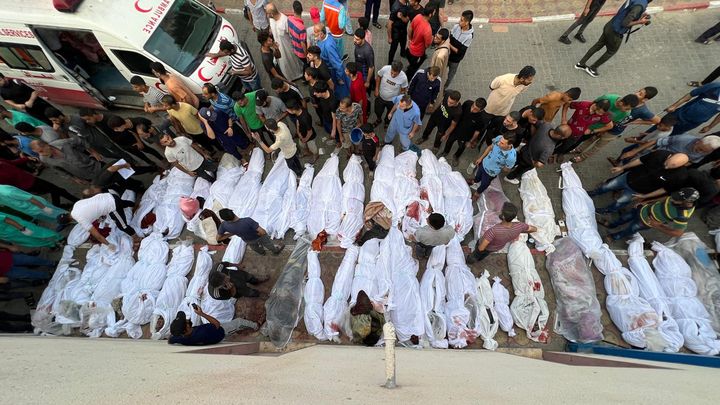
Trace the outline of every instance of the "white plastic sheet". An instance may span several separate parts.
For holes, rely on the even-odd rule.
[[[149,234],[152,230],[152,226],[143,229],[141,225],[142,220],[157,207],[162,196],[164,195],[168,185],[166,178],[162,178],[158,175],[153,179],[153,183],[146,189],[141,198],[139,205],[131,222],[131,225],[139,236],[144,236]]]
[[[486,269],[481,276],[476,279],[478,303],[479,312],[477,318],[477,322],[474,326],[483,340],[483,348],[490,350],[496,350],[499,344],[494,339],[499,326],[498,315],[495,311],[494,299],[492,289],[489,280],[489,273]]]
[[[498,317],[499,328],[508,334],[509,337],[515,337],[516,333],[513,326],[514,324],[513,318],[509,307],[510,301],[509,292],[505,286],[502,283],[500,278],[496,276],[493,278],[492,289],[495,311]]]
[[[420,188],[419,183],[416,177],[416,169],[418,157],[416,153],[412,151],[406,151],[395,157],[394,163],[395,167],[395,176],[393,180],[393,198],[396,209],[393,216],[394,221],[401,222],[403,233],[406,238],[414,234],[416,229],[424,225],[427,214],[425,205],[428,203],[420,199]]]
[[[535,241],[535,246],[539,251],[543,251],[547,254],[552,253],[554,248],[553,242],[556,236],[560,235],[560,229],[555,220],[555,216],[552,204],[545,187],[539,178],[536,169],[533,168],[522,175],[522,180],[519,187],[519,191],[523,204],[523,209],[525,222],[536,227],[537,231],[531,234]]]
[[[599,271],[605,275],[604,284],[607,292],[606,307],[611,318],[622,334],[623,339],[633,346],[658,351],[668,346],[661,334],[662,320],[646,300],[640,297],[637,280],[618,260],[607,245],[603,244],[597,229],[594,204],[584,189],[570,162],[561,164],[563,186],[562,199],[569,235],[587,257],[591,258]]]
[[[355,268],[351,291],[350,308],[357,302],[357,297],[360,291],[364,291],[372,301],[383,302],[382,297],[378,297],[376,279],[378,271],[377,266],[380,249],[380,239],[372,239],[367,241],[360,247],[357,266]]]
[[[339,230],[341,222],[341,214],[342,206],[340,202],[342,197],[342,187],[339,175],[339,158],[333,153],[313,181],[309,215],[307,219],[307,229],[310,240],[315,239],[320,232],[324,230],[330,235],[336,235]]]
[[[424,318],[425,332],[423,338],[428,341],[431,346],[435,348],[448,348],[447,331],[447,321],[445,312],[446,300],[446,281],[442,272],[445,262],[446,250],[446,246],[438,246],[433,249],[427,263],[427,266],[420,283],[420,295]]]
[[[323,327],[323,317],[324,285],[321,279],[321,269],[318,257],[318,252],[310,250],[307,255],[308,265],[308,278],[304,288],[304,300],[305,304],[304,311],[304,321],[307,332],[315,337],[319,340],[327,340],[328,338]]]
[[[556,312],[554,330],[570,341],[575,342],[587,343],[602,340],[603,326],[601,322],[602,313],[591,271],[580,249],[571,238],[563,238],[554,242],[556,248],[554,252],[548,255],[545,263],[554,289],[556,300]]]
[[[283,238],[290,225],[295,203],[295,197],[297,181],[295,173],[290,170],[282,153],[280,153],[272,168],[266,177],[260,190],[256,207],[252,217],[257,223],[267,231],[271,238],[279,239]]]
[[[406,342],[414,335],[420,337],[424,332],[424,318],[419,291],[419,284],[417,279],[418,263],[412,256],[410,247],[406,245],[400,230],[392,226],[380,249],[391,249],[390,264],[392,285],[386,313],[395,326],[396,333],[399,342]]]
[[[187,174],[176,168],[172,168],[166,178],[167,186],[165,191],[159,198],[154,210],[156,216],[156,220],[152,228],[154,232],[164,233],[167,240],[177,238],[180,234],[185,226],[185,221],[179,207],[180,197],[190,195],[192,192],[195,178]]]
[[[382,148],[374,175],[370,197],[370,202],[382,202],[385,206],[394,216],[397,210],[396,210],[393,197],[394,193],[395,165],[394,147],[391,145],[387,145]]]
[[[234,263],[240,263],[242,262],[247,245],[245,241],[240,237],[234,234],[230,239],[222,259],[223,262]]]
[[[419,161],[422,168],[422,177],[420,181],[420,197],[428,203],[431,212],[436,213],[444,214],[445,208],[443,193],[443,184],[440,178],[440,166],[438,160],[430,149],[423,149]]]
[[[251,217],[254,212],[256,207],[261,186],[261,181],[265,163],[263,150],[258,147],[253,149],[247,169],[235,186],[229,199],[228,206],[239,218]]]
[[[222,170],[218,170],[215,180],[210,187],[209,191],[210,193],[205,203],[204,208],[218,212],[223,208],[229,208],[230,201],[233,193],[240,180],[245,172],[244,168],[240,166],[232,166],[232,165]]]
[[[692,269],[691,277],[698,287],[698,297],[701,301],[710,315],[713,329],[720,334],[720,275],[717,264],[709,255],[707,246],[693,233],[688,232],[676,240],[671,240],[666,245],[670,247],[684,259]]]
[[[364,212],[365,190],[363,169],[361,165],[361,157],[357,155],[352,155],[348,162],[343,174],[344,183],[342,189],[342,221],[338,233],[338,237],[341,247],[346,248],[350,247],[354,242],[358,233],[362,228],[364,224],[364,220],[363,216]]]
[[[324,332],[328,339],[339,343],[339,335],[341,331],[350,338],[352,338],[352,332],[350,326],[350,314],[349,301],[351,293],[354,270],[356,265],[359,253],[359,247],[352,245],[346,251],[342,261],[334,279],[330,296],[326,301],[323,307],[323,316]]]
[[[473,223],[473,211],[470,188],[462,174],[452,169],[445,159],[439,159],[440,173],[440,178],[443,183],[443,193],[445,208],[445,217],[446,223],[453,226],[459,239],[463,240],[466,234],[472,229]]]
[[[546,343],[548,338],[547,321],[549,317],[549,309],[545,299],[544,289],[540,278],[535,268],[535,264],[526,242],[526,236],[522,235],[518,240],[511,243],[508,249],[507,261],[515,295],[510,307],[515,324],[525,330],[529,339],[541,343]]]
[[[680,332],[678,324],[674,318],[668,306],[668,299],[655,274],[652,270],[644,255],[644,240],[639,234],[635,234],[629,243],[628,250],[628,263],[630,270],[637,280],[641,298],[645,298],[664,322],[661,327],[662,335],[666,338],[667,346],[662,350],[666,352],[678,352],[683,345],[684,340],[683,336]]]
[[[291,226],[295,232],[294,239],[296,240],[306,232],[307,228],[307,220],[310,210],[310,204],[312,193],[312,182],[314,174],[314,167],[308,164],[306,164],[298,185],[295,197],[295,208],[292,217],[292,222]]]
[[[151,321],[151,338],[155,340],[163,339],[168,337],[170,332],[170,324],[175,317],[184,297],[188,282],[187,275],[191,270],[194,259],[194,247],[189,240],[187,243],[180,244],[173,249],[172,257],[167,269],[167,277],[157,298]],[[163,327],[158,329],[157,325],[159,318],[163,319]]]
[[[501,222],[500,215],[504,203],[509,201],[503,191],[500,179],[497,176],[490,184],[490,185],[480,196],[477,200],[478,213],[473,218],[474,239],[470,245],[474,247],[487,230],[493,226]]]
[[[658,280],[667,297],[668,306],[679,327],[684,339],[687,348],[697,353],[707,355],[717,355],[720,351],[720,341],[717,334],[712,328],[709,314],[697,296],[698,288],[692,279],[690,266],[677,253],[657,242],[653,242],[652,248],[657,254],[653,262]]]

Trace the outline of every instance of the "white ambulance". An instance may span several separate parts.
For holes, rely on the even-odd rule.
[[[198,94],[204,82],[222,86],[231,86],[228,59],[208,59],[203,56],[209,52],[216,52],[221,39],[237,42],[237,32],[231,24],[208,7],[194,0],[0,0],[0,72],[7,77],[20,80],[38,91],[41,97],[53,103],[103,109],[111,105],[127,107],[142,106],[142,99],[130,88],[129,79],[136,74],[143,77],[148,84],[163,89],[151,72],[149,63],[157,61],[164,64],[169,72],[184,78],[186,83]]]

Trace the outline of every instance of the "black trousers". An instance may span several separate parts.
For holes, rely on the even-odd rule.
[[[115,211],[111,212],[110,215],[117,227],[130,236],[134,236],[136,232],[129,224],[124,209],[127,208],[134,207],[135,203],[131,201],[122,200],[121,198],[116,195],[113,195],[115,202]]]
[[[216,172],[218,167],[216,163],[210,160],[205,159],[201,165],[201,166],[196,169],[195,172],[197,176],[206,180],[211,183],[215,182],[216,176]]]
[[[442,154],[446,155],[449,154],[452,148],[453,144],[457,142],[458,146],[457,150],[454,155],[458,160],[465,150],[468,141],[466,138],[465,134],[461,134],[457,131],[453,131],[449,136],[445,144]],[[437,137],[436,140],[437,143]]]
[[[299,177],[302,175],[303,168],[301,163],[298,157],[298,153],[297,152],[290,158],[286,159],[286,162],[289,168]]]
[[[236,288],[236,292],[233,298],[250,297],[255,297],[259,296],[259,291],[255,289],[248,286],[248,283],[256,283],[258,279],[246,271],[239,269],[231,271],[227,272]]]
[[[703,42],[708,40],[714,36],[720,33],[720,22],[718,23],[707,30],[696,39],[697,42]],[[720,41],[720,37],[719,36],[716,40],[716,41]]]
[[[720,77],[720,66],[719,66],[709,74],[701,83],[703,85],[710,83],[714,81],[719,77]]]
[[[398,35],[398,39],[393,37],[390,46],[388,57],[388,64],[392,64],[394,60],[397,50],[400,49],[400,56],[405,57],[406,55],[407,33],[403,35]]]
[[[409,64],[406,70],[406,73],[408,81],[412,80],[412,78],[417,71],[426,59],[426,55],[424,54],[420,56],[415,56],[408,52],[406,56],[408,60]]]
[[[562,35],[562,37],[568,37],[575,28],[580,27],[576,35],[582,35],[584,31],[590,23],[594,20],[601,8],[602,7],[595,7],[589,9],[588,14],[584,16],[580,16]]]
[[[518,158],[515,168],[507,174],[506,178],[511,179],[516,179],[522,176],[526,172],[530,170],[534,167],[532,160],[528,157],[523,154],[521,154]]]
[[[36,178],[34,184],[26,191],[36,194],[50,194],[52,203],[53,205],[58,206],[61,204],[61,196],[72,203],[76,203],[79,199],[70,193],[66,190],[54,184],[40,178]]]
[[[378,21],[380,5],[381,5],[381,0],[366,0],[364,17],[370,20],[371,12],[373,16],[372,22],[377,23]]]
[[[601,49],[606,48],[606,52],[590,66],[592,69],[596,69],[612,57],[618,50],[622,44],[623,36],[618,34],[613,30],[611,22],[608,22],[603,29],[603,33],[596,43],[591,47],[579,63],[586,66],[588,60],[596,53],[600,51]]]
[[[578,138],[571,137],[557,144],[553,154],[560,155],[568,153],[577,147],[583,142],[593,137],[595,135],[590,134],[584,135]]]
[[[379,121],[386,119],[385,109],[389,113],[393,106],[394,105],[392,101],[388,101],[384,100],[379,96],[374,99],[374,111],[376,116],[376,120]]]

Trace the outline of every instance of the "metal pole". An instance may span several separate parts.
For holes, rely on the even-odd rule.
[[[383,327],[383,332],[385,343],[385,362],[386,382],[384,385],[385,388],[396,388],[395,346],[396,336],[394,325],[390,322],[386,322]]]

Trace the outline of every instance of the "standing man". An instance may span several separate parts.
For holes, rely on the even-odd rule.
[[[335,121],[335,112],[337,109],[339,104],[336,98],[330,90],[326,83],[322,82],[317,82],[313,87],[313,94],[315,98],[315,108],[317,113],[321,119],[322,124],[329,137],[333,132],[333,124]],[[336,144],[339,142],[335,139]]]
[[[655,125],[659,123],[661,118],[652,112],[648,107],[646,103],[658,94],[657,88],[650,86],[639,89],[635,94],[638,99],[638,104],[634,107],[632,109],[629,114],[620,120],[614,123],[613,128],[608,132],[619,137],[630,124],[637,125]]]
[[[298,57],[302,65],[303,69],[307,66],[307,61],[306,57],[307,51],[307,31],[302,16],[303,10],[302,3],[297,0],[293,1],[293,15],[287,17],[288,19],[288,33],[290,37],[294,54]]]
[[[199,106],[199,99],[185,84],[181,79],[168,73],[164,65],[158,62],[151,62],[150,67],[153,74],[164,84],[167,89],[169,94],[173,96],[175,100],[188,104],[197,109]]]
[[[336,97],[345,97],[349,95],[349,84],[345,75],[341,56],[344,48],[339,48],[337,42],[329,36],[327,34],[324,24],[320,23],[314,25],[314,35],[317,41],[317,46],[320,51],[320,58],[328,65],[334,84],[334,89]],[[318,68],[315,64],[312,66]]]
[[[450,32],[450,47],[451,53],[449,58],[448,73],[447,79],[444,83],[446,90],[456,74],[459,64],[464,58],[468,49],[471,44],[474,37],[474,30],[471,23],[474,17],[473,10],[464,10],[458,24],[455,24]]]
[[[371,86],[373,82],[373,77],[375,76],[374,59],[374,51],[372,47],[365,39],[365,29],[360,28],[355,31],[353,41],[355,46],[354,51],[355,63],[362,74],[365,81],[364,85],[368,94],[373,90]]]
[[[486,102],[485,98],[478,98],[475,100],[466,100],[462,105],[462,113],[457,126],[453,131],[448,134],[443,135],[440,141],[445,142],[445,146],[440,156],[441,157],[449,154],[454,143],[458,142],[458,147],[453,157],[448,162],[453,166],[457,165],[458,160],[464,151],[467,143],[475,144],[480,136],[485,130],[488,123],[487,116],[485,112]],[[440,143],[436,140],[435,144],[439,147]]]
[[[512,184],[519,184],[519,177],[526,172],[533,168],[539,169],[549,162],[547,161],[553,153],[558,142],[568,138],[572,133],[571,129],[568,125],[563,124],[553,129],[550,123],[539,122],[537,131],[528,144],[520,151],[515,168],[505,177],[505,181]]]
[[[407,28],[409,20],[409,11],[408,0],[395,0],[391,5],[389,19],[386,27],[387,35],[387,40],[390,45],[388,57],[388,65],[393,62],[397,50],[400,49],[400,56],[404,57],[405,55],[408,35]]]
[[[248,9],[248,18],[253,28],[253,32],[262,31],[268,31],[269,23],[265,8],[267,1],[265,0],[245,0],[244,4]]]
[[[234,102],[231,97],[219,91],[216,86],[210,83],[205,83],[202,88],[202,93],[204,98],[209,102],[213,109],[221,111],[226,114],[230,116],[234,116],[233,105],[234,107]]]
[[[720,82],[712,82],[696,88],[665,109],[669,113],[674,113],[677,117],[678,121],[673,128],[672,135],[683,134],[697,127],[706,122],[715,116],[711,123],[701,128],[700,133],[707,133],[720,122]]]
[[[293,100],[289,100],[286,104],[287,109],[290,115],[295,117],[296,133],[301,145],[305,151],[304,156],[313,156],[311,164],[314,164],[319,158],[319,153],[316,141],[317,132],[314,128],[311,116],[307,108],[303,108],[302,105]]]
[[[350,99],[355,102],[361,105],[363,113],[363,124],[367,123],[369,115],[368,102],[368,93],[365,85],[366,81],[362,74],[358,69],[356,62],[348,62],[346,65],[346,74],[350,79]]]
[[[259,31],[257,37],[258,42],[261,46],[261,55],[263,66],[271,79],[274,78],[278,78],[291,83],[282,71],[278,63],[278,59],[282,57],[278,45],[269,31]]]
[[[345,5],[337,0],[324,0],[322,6],[320,13],[320,21],[329,28],[330,33],[337,45],[337,48],[342,56],[344,53],[344,35],[347,31],[348,34],[352,33],[352,29],[350,16]]]
[[[474,201],[487,189],[492,181],[502,172],[509,172],[515,165],[517,154],[513,145],[515,142],[515,134],[510,131],[502,135],[499,135],[493,139],[491,145],[487,147],[481,156],[475,161],[476,171],[474,178],[472,182],[479,185],[472,197]]]
[[[206,57],[211,58],[229,57],[230,70],[229,73],[236,76],[241,80],[243,87],[249,91],[255,91],[261,87],[261,82],[255,65],[250,55],[249,51],[239,44],[234,44],[227,40],[221,40],[219,46],[219,51],[214,54],[207,54]]]
[[[294,101],[298,103],[303,108],[307,108],[306,103],[302,94],[299,89],[295,86],[281,80],[274,78],[271,82],[271,86],[273,90],[277,93],[277,97],[281,100],[283,104],[287,107],[289,101]]]
[[[461,93],[454,90],[450,90],[445,93],[444,100],[440,107],[432,113],[426,125],[421,139],[417,144],[422,144],[429,138],[433,131],[437,128],[437,133],[434,140],[433,150],[437,150],[440,146],[443,138],[446,139],[456,128],[462,114],[462,108],[460,105]]]
[[[583,35],[584,31],[590,23],[594,20],[598,13],[607,0],[587,0],[584,8],[579,18],[560,36],[559,41],[565,44],[571,44],[571,40],[568,37],[574,29],[580,26],[580,28],[574,37],[581,43],[585,43],[586,39]]]
[[[25,84],[15,80],[6,78],[4,75],[0,74],[0,97],[15,110],[24,112],[41,121],[49,125],[50,123],[44,113],[46,109],[52,106],[43,99],[39,97],[39,93]]]
[[[165,111],[161,101],[162,97],[167,93],[162,92],[155,86],[148,86],[142,77],[135,75],[130,79],[130,83],[134,91],[138,92],[143,97],[144,107],[144,111],[148,113],[153,113],[161,111]],[[58,111],[53,108],[52,110]],[[52,118],[49,117],[52,122]],[[54,128],[55,124],[53,124]],[[47,109],[46,114],[47,116]]]
[[[284,14],[279,12],[273,3],[269,3],[266,7],[266,13],[269,18],[269,22],[270,32],[278,45],[279,51],[281,56],[278,61],[281,70],[286,78],[291,81],[297,80],[303,77],[303,67],[299,60],[295,55],[291,39],[289,34],[288,19]]]
[[[132,164],[134,161],[130,154],[115,143],[110,137],[111,131],[107,124],[107,118],[104,114],[91,109],[81,108],[78,113],[81,119],[82,123],[77,136],[89,150],[88,152],[97,160],[101,160],[101,157],[111,159],[123,159]],[[76,120],[71,119],[71,122]]]
[[[608,130],[594,129],[592,137],[576,147],[575,152],[579,154],[571,160],[577,164],[589,158],[618,137],[620,135],[608,132]],[[623,121],[638,104],[638,97],[634,94],[629,94],[623,97],[616,94],[607,94],[598,98],[598,100],[607,100],[611,103],[608,112],[614,126]]]
[[[426,49],[432,44],[433,38],[432,30],[429,21],[431,17],[435,13],[434,9],[425,8],[420,15],[418,15],[412,20],[408,34],[408,50],[406,54],[409,64],[406,71],[406,75],[411,78],[420,67],[426,58]]]
[[[274,134],[275,142],[268,147],[260,138],[259,134],[253,133],[254,138],[258,144],[266,153],[270,154],[274,151],[279,149],[282,153],[289,168],[299,177],[302,175],[303,167],[297,155],[297,147],[288,128],[284,123],[275,121],[274,119],[269,119],[265,121],[265,128]]]
[[[447,17],[444,10],[446,0],[428,0],[424,8],[429,8],[435,10],[435,12],[429,22],[431,26],[432,30],[432,34],[435,35],[442,26],[447,20]]]
[[[491,92],[487,100],[486,113],[498,117],[504,117],[511,111],[515,98],[532,84],[536,71],[534,67],[530,66],[524,66],[518,74],[514,74],[510,73],[495,77],[490,85]]]
[[[307,57],[309,66],[305,71],[305,77],[311,88],[316,81],[326,82],[330,89],[334,91],[335,83],[329,67],[324,61],[321,56],[321,49],[316,45],[308,47]]]
[[[381,5],[381,0],[365,0],[365,6],[364,17],[370,21],[371,15],[372,11],[372,25],[379,29],[382,28],[378,21],[380,5]],[[392,5],[389,7],[392,8]]]
[[[429,67],[436,67],[440,70],[438,76],[442,84],[446,83],[448,76],[448,65],[451,52],[450,47],[449,31],[445,28],[440,28],[434,36],[433,42],[436,47],[431,57],[430,63]],[[429,106],[429,112],[433,112],[439,105],[443,98],[443,92],[444,86],[441,86],[438,94],[434,100]]]
[[[412,79],[408,88],[408,93],[416,103],[420,109],[421,117],[424,117],[426,111],[431,113],[435,111],[434,105],[436,101],[440,96],[442,87],[442,83],[439,78],[440,70],[439,66],[430,66],[426,71],[422,69],[418,70]]]
[[[390,123],[385,136],[385,145],[391,145],[396,135],[399,135],[401,144],[404,151],[408,150],[411,145],[411,140],[415,135],[421,126],[422,122],[419,109],[416,103],[414,103],[408,94],[396,96],[393,100],[394,106],[388,114],[390,118]]]
[[[179,102],[171,95],[167,95],[162,98],[163,104],[166,108],[173,126],[178,134],[185,134],[192,137],[198,143],[211,152],[216,150],[213,141],[206,137],[199,119],[197,115],[199,110],[184,102]]]
[[[394,104],[393,99],[397,96],[406,92],[408,85],[408,80],[407,76],[402,70],[403,66],[401,62],[395,60],[391,65],[387,65],[378,70],[375,80],[376,80],[374,108],[376,119],[373,126],[376,127],[382,123],[384,118],[386,128],[389,123],[389,118],[384,117],[385,109],[390,110]]]
[[[282,122],[288,115],[287,109],[282,101],[277,97],[268,95],[266,91],[263,89],[256,92],[256,111],[260,119],[263,123],[269,119],[273,119],[277,122]]]
[[[260,118],[257,112],[257,91],[242,93],[236,92],[233,96],[236,100],[234,107],[234,112],[240,125],[243,129],[245,133],[249,135],[253,133],[264,133],[263,128],[263,122]]]
[[[616,14],[603,28],[603,32],[598,40],[575,66],[576,69],[583,70],[592,77],[598,77],[597,69],[608,60],[617,52],[621,45],[625,35],[629,37],[631,33],[637,30],[633,27],[648,25],[650,22],[650,16],[645,12],[648,5],[652,0],[627,0],[620,8]],[[591,65],[586,65],[589,59],[603,48],[606,48],[606,52]]]
[[[211,183],[215,181],[215,173],[217,169],[217,164],[211,160],[209,155],[199,146],[190,139],[183,136],[179,136],[173,139],[169,134],[163,134],[160,140],[160,144],[165,147],[165,155],[168,162],[175,167],[189,175],[195,177],[200,177]]]
[[[222,110],[204,107],[199,110],[198,116],[204,127],[207,135],[209,139],[218,141],[225,152],[231,154],[241,162],[244,158],[239,150],[245,150],[249,145],[249,141],[242,129],[234,118],[234,114],[231,116]]]

